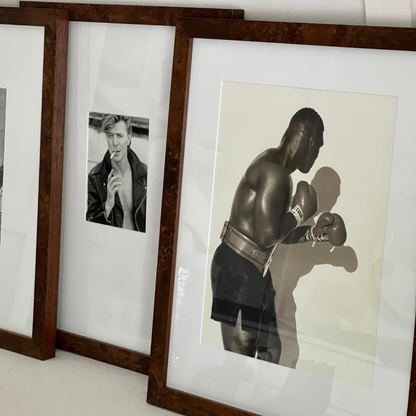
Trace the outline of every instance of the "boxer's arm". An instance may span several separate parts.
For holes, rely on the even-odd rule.
[[[307,232],[311,227],[309,226],[301,226],[291,231],[281,243],[284,244],[288,245],[302,243],[306,242],[306,240],[305,236]]]
[[[273,246],[283,240],[297,225],[296,218],[289,212],[286,213],[291,190],[289,177],[274,169],[271,173],[260,175],[258,183],[258,188],[256,194],[254,222],[254,239],[261,248],[266,249]]]

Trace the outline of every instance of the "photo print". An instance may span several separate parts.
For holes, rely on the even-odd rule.
[[[2,216],[3,185],[4,169],[4,154],[5,132],[5,125],[6,103],[6,89],[0,88],[0,245],[1,243]]]
[[[123,115],[89,112],[88,152],[88,177],[86,221],[109,226],[142,232],[146,232],[147,173],[149,126],[149,119]]]
[[[376,361],[376,345],[383,259],[397,98],[386,96],[227,82],[223,82],[220,108],[213,196],[211,211],[203,326],[201,340],[203,344],[267,361],[359,387],[371,389]]]

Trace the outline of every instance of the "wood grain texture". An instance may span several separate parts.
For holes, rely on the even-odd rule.
[[[416,29],[284,23],[204,19],[178,19],[176,35],[168,128],[168,140],[166,157],[158,265],[156,287],[152,342],[149,372],[148,402],[155,405],[180,413],[191,416],[254,416],[250,412],[234,408],[167,387],[168,355],[171,324],[178,231],[181,188],[183,169],[183,152],[185,141],[185,132],[190,71],[192,56],[192,40],[198,38],[312,45],[416,51]],[[416,386],[415,347],[412,366],[411,387],[408,410],[408,416],[416,416]]]
[[[70,12],[70,21],[94,22],[132,24],[156,25],[175,26],[177,18],[194,17],[233,19],[242,19],[244,16],[244,10],[220,9],[198,8],[173,7],[113,5],[95,4],[68,3],[40,2],[20,1],[20,7],[43,8],[52,8],[65,9]]]
[[[26,8],[55,8],[69,10],[69,21],[95,22],[133,24],[174,26],[179,18],[190,17],[198,17],[230,19],[242,19],[244,15],[244,10],[171,7],[143,6],[104,5],[94,4],[40,2],[33,2],[21,1],[20,6]],[[118,366],[148,375],[148,366],[149,356],[138,352],[134,353],[123,348],[111,345],[104,354],[101,347],[104,343],[77,335],[71,334],[72,338],[67,335],[63,337],[64,332],[59,330],[57,347],[62,349]]]
[[[33,328],[32,337],[27,337],[0,329],[0,347],[9,350],[44,360],[55,356],[59,266],[59,257],[63,156],[66,84],[68,29],[68,12],[64,10],[42,10],[7,8],[0,8],[0,24],[6,24],[36,26],[44,26],[45,30],[43,73],[39,181],[37,239],[36,251]]]
[[[411,28],[400,28],[334,25],[266,22],[204,19],[181,19],[177,27],[181,35],[186,35],[192,38],[221,39],[261,42],[310,45],[378,49],[385,49],[407,51],[416,51],[416,31]]]
[[[57,333],[57,348],[83,356],[133,371],[147,375],[149,366],[149,356],[127,349],[121,348],[117,346],[85,337],[58,330]]]
[[[158,259],[156,287],[156,293],[162,294],[160,300],[155,296],[154,318],[153,322],[152,345],[151,356],[154,363],[167,363],[168,357],[173,294],[174,275],[177,244],[177,225],[179,221],[179,205],[180,201],[184,148],[186,128],[186,121],[191,58],[192,54],[192,42],[188,37],[177,37],[175,42],[169,114],[168,134],[166,150],[162,207]],[[153,374],[149,373],[149,386],[161,380],[166,380],[167,372],[167,365],[153,365]],[[164,311],[161,305],[162,298],[165,303]],[[155,402],[148,399],[149,403],[155,404]]]

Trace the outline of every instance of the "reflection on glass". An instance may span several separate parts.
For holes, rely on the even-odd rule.
[[[2,216],[2,211],[3,189],[4,162],[4,153],[5,131],[5,125],[6,103],[6,89],[0,88],[0,245],[1,243],[1,238]]]

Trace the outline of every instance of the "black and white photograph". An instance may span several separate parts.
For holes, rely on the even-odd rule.
[[[374,370],[383,251],[389,191],[389,175],[392,156],[397,100],[393,97],[239,83],[223,82],[222,89],[209,243],[202,342],[207,345],[365,388],[371,388]]]
[[[6,89],[0,87],[0,246],[1,244],[1,240],[2,218],[2,211],[3,189],[4,164],[4,154],[5,132],[5,125],[6,103]]]
[[[94,223],[146,233],[146,212],[147,190],[149,119],[132,116],[89,112],[88,162],[88,170],[87,205],[86,220]]]

